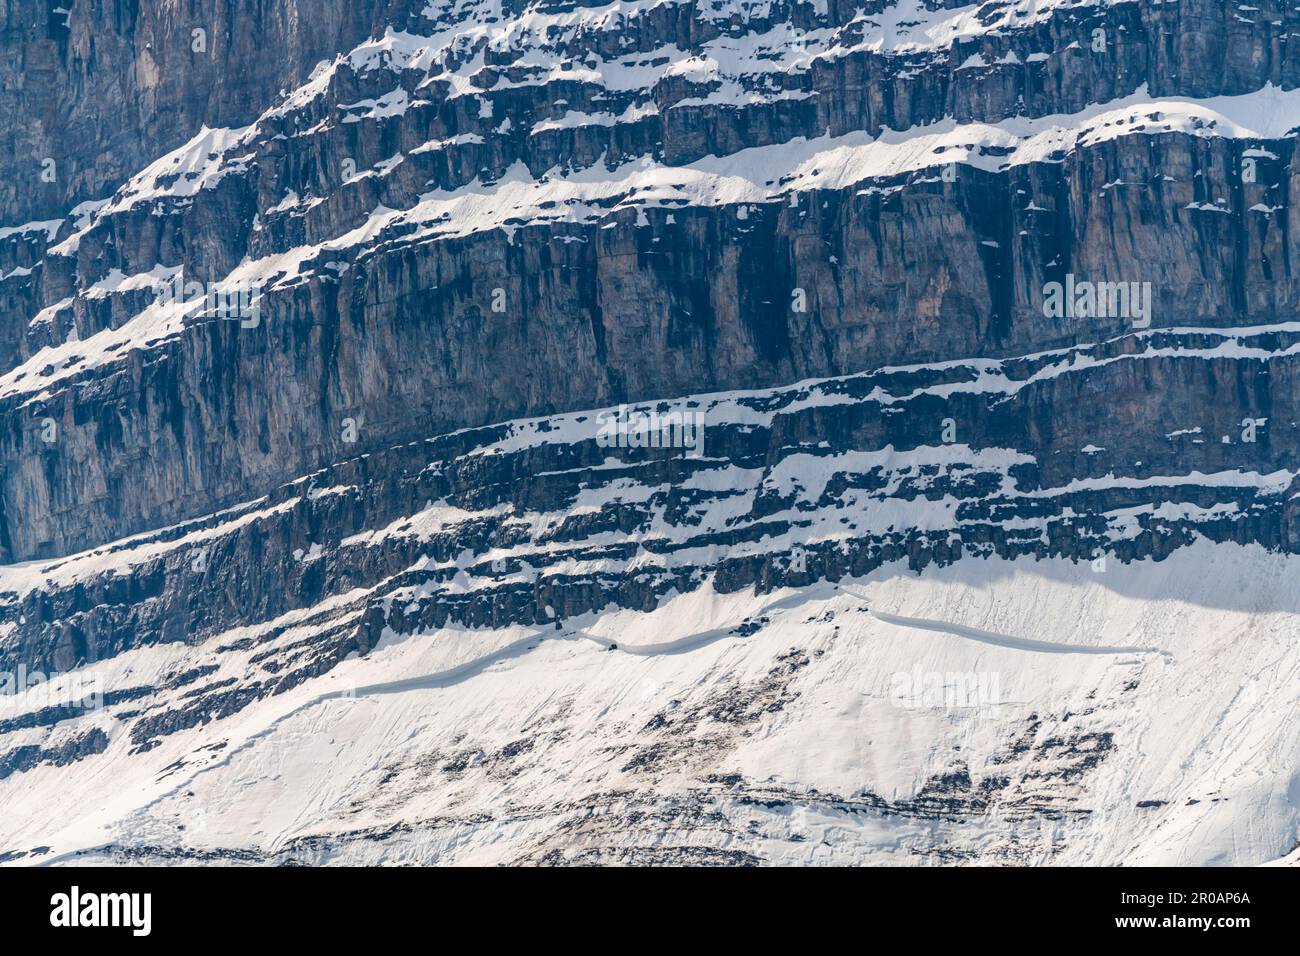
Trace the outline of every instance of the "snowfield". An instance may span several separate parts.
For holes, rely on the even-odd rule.
[[[621,611],[565,621],[557,628],[447,629],[389,640],[321,678],[134,754],[124,733],[70,769],[44,765],[0,781],[0,844],[23,862],[149,861],[490,864],[532,862],[1234,864],[1294,863],[1300,835],[1300,739],[1297,559],[1230,545],[1197,544],[1159,563],[967,560],[919,575],[891,565],[867,577],[765,594],[717,594],[710,585],[664,600],[651,614]],[[147,680],[213,657],[235,634],[192,648],[170,645],[135,651],[100,665]]]

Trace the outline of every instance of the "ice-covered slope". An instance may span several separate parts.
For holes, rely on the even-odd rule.
[[[230,717],[168,738],[147,754],[134,753],[128,734],[115,734],[107,750],[68,769],[45,765],[0,782],[4,845],[32,860],[318,862],[771,862],[1249,864],[1281,858],[1300,840],[1297,688],[1300,654],[1294,636],[1297,563],[1253,547],[1197,545],[1168,559],[1105,569],[1057,561],[965,561],[920,575],[892,564],[864,578],[764,594],[716,594],[710,586],[666,598],[652,613],[622,611],[565,620],[560,628],[444,629],[385,639],[365,657]],[[115,658],[114,679],[165,685],[167,676],[210,661],[220,666],[207,680],[241,675],[246,656],[218,650],[247,634],[216,637],[197,648],[154,647]],[[277,641],[301,639],[307,629],[289,627]]]

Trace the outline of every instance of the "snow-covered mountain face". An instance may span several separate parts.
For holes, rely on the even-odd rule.
[[[1300,861],[1300,317],[1300,213],[1291,201],[1300,108],[1300,6],[1189,0],[1129,3],[548,2],[68,3],[57,10],[19,0],[0,13],[2,161],[0,251],[0,760],[0,857],[3,861],[586,863],[1255,863]]]

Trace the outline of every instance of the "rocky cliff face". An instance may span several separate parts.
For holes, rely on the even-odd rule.
[[[1295,609],[1268,583],[1291,576],[1300,538],[1297,497],[1300,216],[1290,201],[1300,109],[1297,8],[1190,0],[1128,3],[542,2],[86,4],[14,3],[0,12],[0,126],[11,132],[1,180],[0,329],[0,667],[65,675],[62,696],[19,695],[0,708],[0,799],[17,821],[0,844],[22,860],[38,846],[122,856],[212,855],[264,860],[449,858],[518,818],[570,821],[572,840],[517,838],[514,860],[659,859],[741,862],[804,857],[787,828],[759,839],[735,807],[790,807],[847,822],[892,815],[919,822],[894,849],[907,859],[1085,859],[1097,828],[1043,829],[1119,812],[1112,841],[1164,860],[1199,826],[1223,837],[1195,859],[1267,860],[1293,848],[1300,811],[1284,805],[1295,762],[1268,752],[1231,770],[1241,813],[1209,805],[1218,770],[1173,780],[1166,768],[1215,750],[1244,701],[1228,684],[1271,667],[1253,691],[1282,754],[1295,742],[1296,657],[1272,628]],[[273,851],[244,825],[266,794],[225,810],[219,839],[177,842],[176,807],[234,771],[274,781],[330,714],[339,696],[383,709],[384,733],[354,728],[351,746],[394,750],[388,777],[356,768],[357,807],[324,809],[309,833],[286,824]],[[890,643],[900,626],[998,648],[997,669],[1021,688],[966,753],[905,707],[880,711],[892,673],[983,667],[960,653]],[[126,814],[43,826],[19,794],[56,791],[62,767],[86,761],[136,769],[140,795]],[[931,741],[928,759],[872,750],[860,733],[827,745],[855,778],[765,752],[755,740],[835,723],[822,701],[848,693],[864,724]],[[580,637],[661,672],[608,729],[598,699],[561,676]],[[1211,703],[1184,739],[1142,737],[1169,689],[1196,685]],[[499,667],[566,703],[553,713],[513,686],[490,721],[471,701]],[[381,702],[409,691],[471,721],[460,730]],[[1202,605],[1220,640],[1195,662],[1184,620]],[[488,783],[515,778],[551,803],[503,807]],[[621,700],[644,679],[602,664],[590,684]],[[574,820],[585,805],[637,823],[632,837]],[[855,822],[837,853],[859,860],[885,845]],[[1181,809],[1132,817],[1134,779]],[[617,757],[584,777],[565,740]],[[1037,600],[1073,609],[1091,630],[1049,612],[1034,631]],[[441,782],[428,804],[407,802],[430,767]],[[396,742],[416,721],[429,745],[398,756]],[[321,771],[294,765],[306,793],[335,785]],[[1079,654],[1097,666],[1053,668],[1037,658]],[[73,676],[103,677],[91,707]],[[1238,660],[1227,636],[1248,632],[1255,644]],[[985,577],[991,606],[961,589]],[[1201,595],[1203,567],[1224,578]]]
[[[306,84],[280,96],[256,91],[260,70],[292,70],[302,51],[362,30],[312,18],[301,30],[228,11],[243,27],[230,37],[268,36],[265,52],[212,43],[201,70],[168,69],[169,82],[140,111],[170,117],[170,131],[140,137],[125,161],[145,167],[130,179],[72,151],[62,165],[99,169],[93,185],[69,171],[71,214],[9,234],[4,252],[5,321],[3,542],[13,560],[53,556],[237,503],[346,455],[345,432],[364,451],[512,417],[723,388],[760,386],[899,363],[1020,354],[1131,331],[1131,315],[1044,315],[1044,285],[1077,279],[1150,284],[1149,322],[1162,326],[1268,323],[1295,314],[1291,147],[1293,58],[1286,55],[1292,9],[1250,23],[1224,4],[1062,6],[855,10],[776,5],[745,17],[726,5],[668,4],[514,9],[487,3],[430,6],[334,59],[320,61]],[[192,310],[158,296],[167,283],[224,287],[257,303],[255,319],[233,322],[184,293]],[[134,24],[139,57],[191,56],[179,27],[203,14],[188,10],[155,39],[152,24]],[[191,92],[209,70],[224,77],[202,101]],[[189,141],[145,166],[157,141]],[[98,117],[114,115],[114,102],[87,97]]]

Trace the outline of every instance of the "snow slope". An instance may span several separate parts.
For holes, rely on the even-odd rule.
[[[1299,838],[1300,652],[1293,627],[1300,560],[1249,548],[1200,544],[1161,561],[1093,568],[1061,561],[965,561],[918,576],[892,565],[866,578],[767,594],[716,594],[710,586],[666,600],[651,613],[613,612],[547,628],[445,629],[391,640],[324,677],[134,756],[124,734],[74,772],[43,766],[0,782],[0,846],[35,850],[22,863],[99,860],[401,863],[615,862],[1260,864],[1293,855]],[[228,642],[229,634],[192,649],[152,648],[113,662],[141,676],[163,673]],[[948,680],[947,695],[920,693],[924,674]],[[955,677],[974,678],[975,694],[953,693]],[[918,694],[898,692],[914,676]]]

